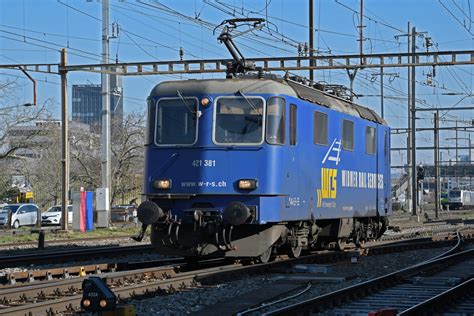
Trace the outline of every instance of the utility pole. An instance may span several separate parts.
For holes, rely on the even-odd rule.
[[[440,184],[439,171],[439,120],[439,110],[434,113],[434,157],[435,179],[435,186],[434,190],[435,200],[435,218],[438,218],[439,210],[439,204],[440,200],[439,195]]]
[[[363,40],[364,42],[363,35],[363,27],[364,29],[363,20],[363,6],[364,8],[363,0],[360,0],[360,27],[359,25],[360,31],[360,40],[359,38],[360,44],[360,64],[364,64],[363,57]]]
[[[456,145],[455,153],[456,157],[455,158],[455,163],[457,166],[458,162],[458,122],[456,119],[455,124],[455,147]]]
[[[110,86],[109,76],[106,71],[101,74],[102,102],[102,116],[101,151],[101,179],[102,191],[101,191],[103,202],[100,210],[98,206],[98,227],[108,227],[110,208],[111,173],[110,129],[111,121],[110,92],[109,94]],[[106,65],[109,61],[109,0],[102,0],[102,62]],[[104,67],[104,70],[110,70]]]
[[[381,117],[384,118],[384,92],[383,88],[384,82],[383,80],[384,76],[384,71],[382,67],[380,69],[380,84],[381,102]]]
[[[314,52],[314,0],[309,0],[309,56],[310,58],[309,63],[310,67],[314,66],[314,60],[312,59]],[[314,70],[310,68],[309,73],[309,77],[310,81],[314,81]]]
[[[62,139],[62,158],[61,162],[62,166],[62,186],[61,203],[62,207],[61,212],[62,212],[61,221],[61,230],[68,230],[68,208],[69,180],[69,151],[68,128],[68,115],[67,92],[67,70],[60,70],[61,80],[61,117]],[[61,52],[61,59],[60,66],[65,67],[67,62],[66,53],[66,49],[63,48]],[[39,217],[38,220],[42,220]]]
[[[411,210],[415,194],[412,190],[412,186],[410,183],[415,175],[412,171],[411,164],[411,150],[412,146],[411,139],[411,133],[414,132],[411,125],[411,113],[410,109],[411,107],[411,78],[410,67],[408,67],[407,70],[408,83],[407,90],[408,94],[407,113],[407,170],[408,182],[406,196],[406,200],[408,204],[407,207],[408,210]],[[410,35],[410,22],[408,22],[408,26],[407,33],[399,36],[407,36],[408,55],[410,53],[411,42]],[[407,57],[408,61],[409,63],[409,57]]]
[[[386,75],[393,76],[397,77],[399,75],[396,73],[385,73],[383,67],[380,67],[380,72],[378,73],[373,73],[372,75],[373,77],[378,76],[380,76],[380,92],[381,98],[380,103],[381,101],[381,106],[380,113],[382,118],[384,118],[384,76]]]
[[[469,163],[472,164],[472,160],[471,147],[471,135],[472,134],[468,133],[468,139],[469,145],[468,143],[469,149],[468,155]]]
[[[411,73],[410,77],[411,85],[410,95],[411,103],[410,109],[411,117],[411,156],[412,186],[412,192],[414,199],[415,203],[412,203],[412,215],[417,215],[417,205],[416,201],[418,200],[417,181],[416,176],[416,118],[416,109],[415,80],[415,66],[411,66]],[[411,37],[412,35],[411,41],[412,39],[411,50],[413,55],[412,58],[412,63],[415,64],[416,62],[416,58],[414,54],[416,53],[416,29],[417,28],[413,27]]]
[[[360,0],[360,25],[358,26],[359,30],[359,49],[360,49],[359,53],[360,63],[361,65],[365,64],[363,56],[363,27],[364,29],[363,20],[363,0]],[[346,69],[349,77],[350,83],[350,92],[351,90],[350,100],[352,103],[354,95],[353,88],[354,82],[357,72],[359,68],[355,68],[351,73],[350,69]]]

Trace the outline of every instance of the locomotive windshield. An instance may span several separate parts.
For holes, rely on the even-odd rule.
[[[159,145],[191,145],[196,142],[197,134],[197,110],[198,102],[196,98],[165,98],[158,101],[156,113],[156,127],[155,142]]]
[[[262,98],[248,97],[244,96],[242,97],[222,97],[217,99],[215,111],[214,130],[214,142],[221,144],[259,144],[263,142],[263,126],[264,102]]]

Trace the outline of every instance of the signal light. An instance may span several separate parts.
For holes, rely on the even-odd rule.
[[[253,190],[257,188],[257,180],[253,179],[242,179],[238,181],[238,188],[242,190]]]
[[[103,279],[98,277],[91,277],[83,281],[82,285],[83,293],[83,297],[81,301],[81,308],[86,311],[95,312],[111,311],[116,309],[116,303],[117,299],[115,294],[110,290]]]
[[[424,168],[421,165],[417,167],[417,180],[420,181],[424,180],[425,172]]]
[[[165,190],[170,189],[171,187],[171,180],[169,179],[159,179],[154,181],[154,186],[156,189]]]

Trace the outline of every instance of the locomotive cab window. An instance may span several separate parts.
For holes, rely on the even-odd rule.
[[[320,112],[315,111],[314,114],[314,144],[323,145],[328,145],[328,118],[327,114]]]
[[[297,106],[293,104],[291,104],[290,111],[290,145],[296,145],[297,141]]]
[[[376,152],[376,139],[375,128],[373,127],[367,126],[366,129],[366,153],[372,155],[374,155]]]
[[[231,144],[256,145],[263,143],[263,129],[264,107],[264,102],[262,98],[258,97],[221,97],[216,100],[214,115],[213,141],[218,144]]]
[[[281,145],[285,144],[285,99],[278,97],[272,97],[268,100],[266,118],[267,116],[266,127],[266,141],[270,144],[276,144]]]
[[[157,145],[191,145],[195,143],[197,139],[197,118],[198,102],[197,98],[191,97],[184,98],[163,98],[158,101],[156,109],[156,126],[155,141]]]
[[[349,120],[343,120],[342,129],[342,145],[343,149],[353,151],[354,149],[354,122]]]

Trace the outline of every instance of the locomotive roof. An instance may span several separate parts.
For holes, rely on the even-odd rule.
[[[333,95],[299,83],[295,81],[280,78],[278,79],[234,78],[236,79],[207,79],[199,80],[195,79],[176,81],[168,81],[162,82],[154,87],[149,96],[159,95],[162,96],[175,96],[179,90],[184,96],[188,96],[202,94],[217,94],[221,93],[226,94],[235,93],[239,91],[245,94],[283,94],[303,99],[340,112],[359,117],[381,124],[387,125],[385,121],[372,110]]]

